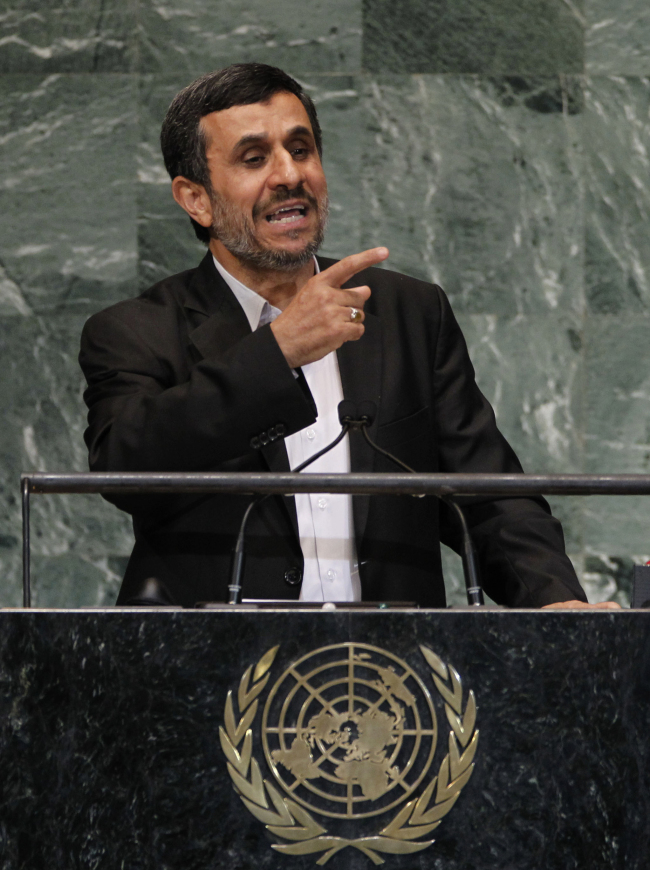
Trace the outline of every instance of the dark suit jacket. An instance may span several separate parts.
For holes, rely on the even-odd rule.
[[[251,439],[281,423],[290,435],[315,421],[315,406],[304,381],[295,379],[267,325],[251,333],[245,314],[214,266],[209,252],[198,268],[165,279],[138,298],[122,302],[90,318],[83,331],[80,362],[88,382],[89,426],[85,434],[92,470],[290,470],[283,440],[279,439],[256,451],[250,448]],[[491,406],[478,389],[462,334],[441,288],[378,268],[358,274],[348,286],[370,285],[373,294],[367,304],[363,339],[345,344],[337,351],[344,396],[355,401],[373,400],[379,408],[370,432],[378,443],[421,472],[521,472],[518,459],[497,428]],[[163,581],[179,604],[192,605],[199,600],[225,600],[231,547],[249,496],[139,495],[110,499],[133,515],[136,542],[117,603],[126,602],[144,579],[153,576]],[[459,535],[453,519],[435,498],[353,497],[353,511],[363,597],[367,600],[411,600],[434,608],[446,604],[438,541],[459,549]],[[480,559],[484,588],[495,601],[513,606],[535,606],[584,596],[564,549],[562,530],[543,499],[473,499],[466,511]],[[270,498],[250,517],[244,595],[253,598],[298,598],[300,586],[288,583],[301,574],[302,562],[293,497]],[[363,472],[395,470],[355,433],[350,436],[351,470]]]

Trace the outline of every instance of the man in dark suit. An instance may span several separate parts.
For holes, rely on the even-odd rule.
[[[441,288],[374,267],[389,255],[382,247],[334,261],[314,257],[324,235],[328,195],[321,163],[321,136],[313,103],[296,82],[279,70],[259,64],[240,64],[199,79],[175,97],[163,126],[162,145],[174,196],[210,249],[199,267],[164,280],[136,299],[122,302],[90,318],[84,330],[80,361],[88,382],[89,425],[86,435],[93,470],[290,470],[335,417],[337,398],[375,402],[379,410],[370,431],[378,443],[418,470],[521,472],[518,460],[496,426],[492,409],[477,387],[463,338]],[[413,600],[426,607],[445,605],[439,541],[458,549],[459,532],[447,510],[432,498],[356,497],[339,496],[334,510],[326,497],[270,498],[253,513],[247,539],[246,596],[253,598],[329,598],[377,600]],[[145,578],[156,577],[178,604],[225,599],[231,547],[248,497],[163,495],[116,497],[114,503],[133,514],[136,543],[117,603],[137,598]],[[494,600],[512,606],[540,606],[587,601],[565,552],[561,528],[543,499],[471,499],[464,506],[479,556],[484,587]],[[382,471],[392,469],[359,438],[352,438],[324,470]]]

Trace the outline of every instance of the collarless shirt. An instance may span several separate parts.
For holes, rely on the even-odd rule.
[[[294,495],[304,564],[300,601],[358,601],[362,599],[354,539],[351,496],[346,494],[307,493]],[[336,438],[340,431],[338,404],[344,399],[336,352],[331,352],[321,359],[301,367],[317,408],[317,419],[314,424],[285,438],[290,467],[295,468]],[[216,268],[239,302],[253,331],[273,321],[282,312],[233,276],[213,257]],[[338,445],[307,468],[304,473],[346,473],[350,471],[349,440],[347,434]],[[318,262],[314,257],[315,271],[320,272]]]

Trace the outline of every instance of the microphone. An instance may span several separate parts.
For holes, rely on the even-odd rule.
[[[137,586],[132,595],[126,602],[126,606],[153,607],[177,607],[176,603],[164,583],[155,577],[149,577]]]
[[[229,590],[229,604],[240,604],[245,557],[244,547],[246,526],[253,510],[272,494],[266,494],[253,499],[247,508],[241,522],[232,557]],[[361,424],[357,421],[348,421],[346,416],[354,416],[356,408],[353,402],[343,400],[339,405],[339,418],[342,427],[340,433],[332,442],[310,457],[294,469],[295,472],[300,472],[338,445],[353,425]],[[341,411],[342,406],[345,406],[346,421],[341,420],[343,415]]]
[[[475,550],[464,513],[458,504],[450,496],[436,496],[444,503],[454,509],[460,522],[463,540],[463,545],[461,554],[468,604],[472,606],[483,606],[485,602],[480,582]],[[355,412],[353,402],[341,402],[339,406],[339,419],[342,424],[346,421],[351,429],[360,429],[366,441],[374,451],[386,457],[396,465],[409,473],[416,473],[414,469],[389,452],[378,445],[372,440],[367,430],[376,417],[377,407],[373,401],[363,401]],[[343,404],[347,407],[342,410]]]
[[[344,400],[338,404],[338,411],[339,421],[342,426],[346,425],[350,428],[358,429],[373,424],[378,409],[373,401],[364,401],[358,406],[353,402],[349,400]]]

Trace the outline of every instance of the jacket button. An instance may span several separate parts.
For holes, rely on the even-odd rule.
[[[293,567],[286,570],[284,575],[284,579],[286,583],[290,586],[296,586],[300,584],[302,580],[302,572],[300,568],[296,567]]]
[[[285,435],[286,429],[285,425],[281,423],[278,423],[275,428],[277,438],[281,438]]]
[[[270,439],[268,433],[264,431],[260,433],[259,437],[260,443],[264,446],[268,445],[270,443]]]
[[[255,437],[251,438],[250,445],[253,450],[259,450],[262,445],[260,440],[257,436],[253,436]]]

